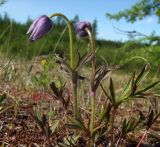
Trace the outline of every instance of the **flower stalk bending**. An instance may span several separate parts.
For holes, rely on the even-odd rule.
[[[73,70],[74,70],[74,56],[73,41],[72,27],[71,23],[66,16],[60,13],[55,13],[49,16],[50,20],[51,18],[56,16],[61,17],[65,20],[69,31],[70,45],[70,65]]]
[[[75,68],[74,65],[74,56],[73,41],[72,27],[71,23],[66,16],[60,13],[56,13],[49,16],[49,18],[51,18],[57,16],[62,17],[66,22],[69,32],[70,44],[69,42],[70,46],[70,66],[73,71],[71,72],[73,72],[72,79],[72,87],[73,91],[72,91],[74,102],[73,104],[74,118],[77,119],[78,112],[76,111],[78,111],[77,98],[77,74],[74,69]]]
[[[31,41],[35,41],[40,38],[42,37],[49,32],[50,32],[51,28],[52,28],[53,24],[51,20],[51,18],[56,17],[54,16],[62,17],[65,21],[67,25],[69,32],[69,38],[70,44],[69,42],[70,52],[70,66],[72,70],[72,85],[73,89],[72,94],[73,92],[74,106],[74,115],[76,120],[77,118],[77,74],[75,70],[74,59],[74,55],[73,42],[72,25],[71,23],[66,16],[60,13],[55,13],[49,16],[43,15],[38,18],[33,22],[28,31],[27,34],[31,33],[30,40]]]
[[[95,54],[96,55],[95,51],[95,47],[94,38],[92,33],[90,29],[86,27],[85,29],[89,36],[90,44],[90,46],[92,50],[94,53],[94,57],[92,61],[92,72],[91,87],[91,115],[90,130],[91,134],[94,128],[95,116],[95,105],[96,89],[94,85],[96,84],[94,84],[96,71],[96,58]],[[92,142],[91,140],[90,146],[92,146]]]

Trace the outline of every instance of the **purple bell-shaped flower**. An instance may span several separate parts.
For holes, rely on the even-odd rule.
[[[92,27],[90,22],[88,22],[82,21],[84,22],[79,22],[75,24],[74,25],[75,31],[78,37],[83,37],[81,38],[86,37],[88,36],[88,34],[85,29],[86,28],[87,28],[91,31],[92,31]]]
[[[33,22],[30,27],[28,31],[27,30],[27,34],[31,34],[29,38],[30,41],[34,41],[42,37],[48,33],[52,28],[53,24],[51,20],[48,16],[43,15],[41,16],[34,21]]]

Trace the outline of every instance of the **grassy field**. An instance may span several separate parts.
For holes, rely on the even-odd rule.
[[[115,146],[131,146],[150,145],[159,145],[160,139],[159,118],[160,114],[159,107],[159,46],[139,43],[139,41],[117,42],[102,40],[95,40],[96,52],[96,68],[94,65],[94,58],[95,54],[91,51],[88,38],[82,39],[77,39],[75,34],[74,40],[75,58],[76,66],[73,70],[69,64],[68,35],[64,25],[56,22],[52,32],[42,39],[34,43],[29,43],[26,33],[31,22],[30,20],[25,24],[20,24],[10,20],[7,16],[0,18],[0,84],[0,146],[24,146],[71,147],[91,147],[94,145],[98,147]],[[75,110],[75,97],[77,97],[77,113]],[[60,54],[58,57],[53,54]]]

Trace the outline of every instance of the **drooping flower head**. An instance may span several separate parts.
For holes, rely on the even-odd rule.
[[[27,30],[27,34],[31,34],[29,39],[30,41],[34,41],[42,37],[48,33],[51,29],[53,24],[51,20],[48,16],[44,15],[41,16],[34,21],[33,22],[30,27],[28,31]]]
[[[75,30],[78,37],[83,37],[81,38],[86,37],[88,36],[88,34],[85,29],[86,28],[87,28],[91,31],[92,31],[92,27],[90,22],[88,22],[82,21],[84,22],[79,22],[75,24],[74,25]]]

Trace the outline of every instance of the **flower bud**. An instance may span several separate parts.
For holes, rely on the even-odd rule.
[[[92,27],[90,22],[88,22],[82,21],[84,22],[79,22],[74,25],[75,30],[77,35],[78,36],[84,38],[82,37],[87,37],[88,35],[88,34],[85,29],[86,28],[87,28],[91,31],[92,31]]]
[[[42,37],[48,33],[51,29],[53,24],[51,20],[48,16],[43,15],[41,16],[34,21],[33,22],[30,27],[28,31],[27,30],[27,34],[31,34],[29,39],[30,41],[34,41]]]

